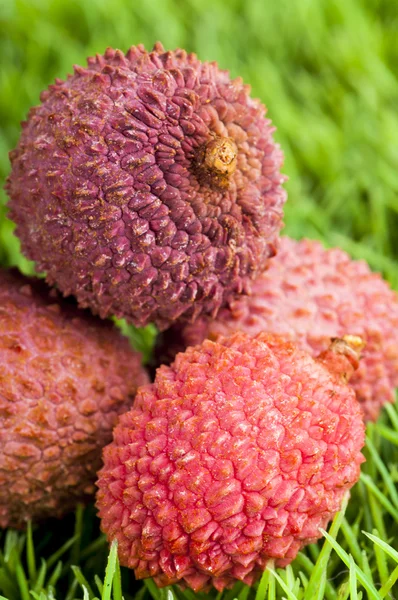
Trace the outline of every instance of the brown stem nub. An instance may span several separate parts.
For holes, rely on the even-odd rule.
[[[341,338],[332,338],[330,347],[319,355],[318,360],[324,363],[328,370],[341,377],[344,381],[348,381],[352,375],[354,371],[358,368],[361,354],[361,352],[365,346],[364,341],[359,336],[351,335],[346,335]]]
[[[200,179],[213,186],[223,188],[227,188],[229,184],[231,175],[234,173],[237,165],[237,158],[238,150],[236,144],[233,139],[228,137],[214,136],[203,146],[199,150],[197,156],[196,165]]]

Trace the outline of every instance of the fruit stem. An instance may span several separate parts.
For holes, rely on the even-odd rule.
[[[211,185],[221,188],[227,188],[229,184],[231,175],[235,172],[237,164],[237,159],[238,151],[237,146],[233,139],[229,137],[214,136],[203,146],[199,150],[197,158],[197,166],[200,178]]]
[[[341,338],[331,338],[331,343],[327,350],[321,353],[318,358],[329,370],[347,382],[358,367],[362,351],[365,346],[364,341],[359,336],[351,335],[346,335]]]

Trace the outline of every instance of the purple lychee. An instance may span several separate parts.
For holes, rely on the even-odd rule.
[[[30,111],[17,147],[10,155],[12,168],[7,187],[10,198],[10,216],[16,223],[23,250],[65,295],[74,294],[81,305],[104,317],[114,314],[140,326],[154,321],[162,330],[179,316],[189,320],[201,314],[214,314],[231,297],[248,289],[249,281],[264,268],[275,251],[285,198],[280,171],[283,155],[271,136],[274,129],[265,117],[265,106],[249,96],[249,87],[239,79],[233,80],[214,63],[203,63],[183,50],[167,52],[157,43],[151,53],[141,46],[133,47],[125,54],[119,50],[108,49],[103,56],[89,57],[87,68],[76,67],[66,81],[59,80],[41,95],[42,104]]]

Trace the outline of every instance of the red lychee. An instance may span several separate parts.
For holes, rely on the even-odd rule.
[[[158,369],[155,382],[138,390],[133,409],[121,416],[111,444],[104,449],[104,466],[99,473],[97,502],[102,528],[109,540],[117,539],[121,564],[134,569],[137,578],[153,577],[159,587],[178,582],[197,591],[212,585],[221,590],[238,579],[251,585],[272,558],[278,566],[285,566],[293,560],[300,548],[322,536],[319,531],[340,508],[344,494],[357,481],[363,459],[360,451],[364,443],[364,427],[361,409],[354,392],[345,382],[355,367],[358,339],[337,340],[316,360],[290,342],[265,334],[254,337],[239,333],[227,338],[219,338],[216,343],[209,340],[178,355],[171,366]]]

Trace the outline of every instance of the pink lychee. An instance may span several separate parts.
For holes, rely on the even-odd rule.
[[[269,268],[258,277],[252,286],[252,296],[242,297],[232,302],[229,309],[222,309],[214,320],[201,318],[192,324],[178,324],[166,331],[159,340],[157,353],[163,362],[170,362],[176,353],[188,346],[198,344],[206,337],[214,339],[219,335],[228,335],[239,330],[254,335],[262,331],[278,334],[295,342],[315,356],[327,348],[331,337],[340,337],[348,333],[354,333],[364,340],[365,346],[359,368],[350,381],[362,406],[366,419],[375,421],[384,403],[394,401],[394,388],[398,386],[398,296],[378,274],[371,272],[365,261],[354,261],[344,252],[338,248],[327,250],[318,242],[308,240],[296,241],[285,237],[281,239],[278,255],[270,262]]]
[[[60,517],[76,507],[77,503],[90,501],[94,495],[96,472],[100,466],[102,447],[112,440],[112,430],[119,414],[131,407],[137,388],[149,381],[138,354],[131,349],[128,342],[111,323],[93,317],[89,312],[78,309],[74,301],[65,301],[54,291],[50,291],[43,281],[24,277],[15,271],[0,271],[0,527],[24,527],[28,519],[39,521],[49,517]]]

